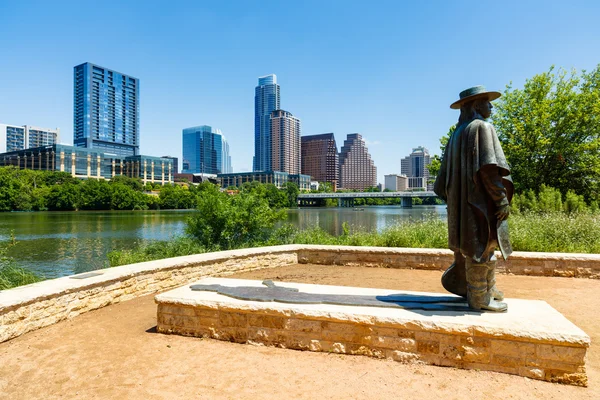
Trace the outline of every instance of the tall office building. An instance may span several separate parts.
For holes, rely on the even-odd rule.
[[[48,129],[25,125],[26,126],[20,126],[4,124],[0,124],[0,153],[15,151],[56,144],[58,142],[60,131],[59,129]]]
[[[280,88],[277,82],[276,75],[272,74],[258,78],[258,85],[255,89],[255,136],[254,140],[255,150],[253,162],[253,171],[269,171],[273,170],[271,163],[271,113],[276,110],[280,110]]]
[[[295,117],[289,112],[282,110],[274,110],[271,115],[271,125],[270,129],[271,133],[271,170],[285,172],[294,175],[300,174],[301,166],[301,124],[299,119]]]
[[[324,134],[310,135],[301,137],[301,170],[302,174],[310,175],[314,181],[332,183],[334,191],[337,189],[339,178],[339,156],[335,139],[333,132]]]
[[[94,148],[107,153],[122,156],[138,155],[140,143],[139,136],[139,79],[89,63],[85,63],[74,67],[74,145],[78,147]]]
[[[428,183],[429,177],[429,171],[427,167],[431,162],[429,153],[427,149],[421,146],[412,149],[412,153],[408,156],[401,160],[401,174],[408,176],[408,188],[412,189],[419,188],[428,190],[432,190],[432,184]]]
[[[346,189],[363,190],[367,188],[377,186],[377,169],[360,134],[359,133],[348,134],[340,153],[339,158],[340,172],[339,176],[340,180],[340,187]]]
[[[231,158],[229,152],[229,145],[219,129],[212,128],[211,126],[202,125],[200,126],[183,129],[182,151],[183,157],[183,166],[182,173],[200,173],[213,174],[232,173]]]

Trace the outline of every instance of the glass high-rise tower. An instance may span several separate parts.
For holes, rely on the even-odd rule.
[[[258,85],[255,89],[255,150],[253,162],[253,171],[272,171],[271,143],[271,123],[270,118],[273,111],[280,109],[280,88],[278,84],[276,75],[272,74],[258,78]]]
[[[203,125],[199,126],[183,129],[182,145],[183,165],[182,173],[200,173],[213,174],[232,173],[231,160],[229,152],[229,145],[219,129],[214,128],[210,126]]]
[[[74,145],[78,147],[94,148],[107,153],[122,156],[131,156],[139,154],[139,79],[89,63],[85,63],[74,67]]]

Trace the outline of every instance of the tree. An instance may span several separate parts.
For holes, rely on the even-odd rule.
[[[296,208],[297,206],[297,200],[299,193],[300,192],[297,184],[293,182],[287,182],[285,188],[285,194],[287,198],[287,206],[291,208]]]
[[[531,190],[539,192],[543,184],[557,189],[565,196],[569,191],[584,196],[587,201],[597,201],[600,197],[600,64],[590,73],[583,71],[579,76],[574,72],[568,73],[562,69],[555,72],[553,67],[547,72],[535,76],[525,82],[523,89],[514,89],[509,83],[502,98],[494,103],[496,110],[492,116],[492,122],[498,131],[504,152],[511,167],[511,172],[517,193]]]
[[[230,249],[242,246],[249,246],[266,242],[276,222],[285,218],[285,211],[277,211],[269,207],[268,200],[249,191],[243,191],[234,197],[220,191],[216,188],[204,190],[198,197],[198,203],[197,212],[187,220],[186,232],[194,237],[207,249]]]
[[[121,183],[111,183],[112,190],[111,205],[111,209],[116,210],[135,210],[146,209],[146,199],[147,195],[133,189],[128,185]]]
[[[80,202],[80,194],[79,185],[68,181],[62,184],[53,186],[49,192],[47,205],[49,210],[66,211],[72,211],[78,209]]]
[[[434,183],[438,173],[441,166],[441,156],[435,155],[430,158],[430,163],[427,167],[429,172],[429,183]],[[442,156],[443,156],[445,149],[451,135],[454,131],[456,129],[456,125],[452,125],[446,134],[440,138],[440,147]]]
[[[112,190],[113,186],[109,185],[107,181],[101,180],[99,181],[95,179],[88,179],[80,185],[81,193],[80,209],[95,210],[109,210],[111,206]]]
[[[140,191],[144,190],[144,186],[140,178],[132,178],[122,175],[117,175],[111,178],[110,183],[113,184],[123,184],[128,186],[134,190],[136,191]]]

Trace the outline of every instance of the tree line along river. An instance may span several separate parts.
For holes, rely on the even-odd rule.
[[[18,244],[10,248],[8,255],[14,258],[18,266],[28,269],[46,278],[52,278],[100,269],[107,265],[106,255],[109,251],[135,248],[145,241],[154,240],[169,240],[172,236],[184,234],[186,218],[194,211],[167,210],[161,211],[54,212],[17,212],[0,214],[0,241],[8,241],[13,231]],[[342,233],[342,225],[345,221],[354,229],[377,231],[407,218],[420,219],[432,214],[442,218],[446,217],[446,206],[418,206],[411,208],[403,208],[399,206],[374,206],[357,209],[347,208],[304,208],[288,210],[288,222],[301,229],[317,226],[332,234],[338,235]]]

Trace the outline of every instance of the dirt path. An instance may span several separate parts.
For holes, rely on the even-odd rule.
[[[600,280],[513,276],[498,276],[499,284],[508,297],[544,299],[592,337],[592,344],[587,357],[589,388],[580,388],[543,382],[502,374],[418,365],[406,365],[391,361],[372,359],[366,357],[306,352],[229,343],[208,339],[189,338],[155,333],[156,309],[152,295],[107,307],[28,334],[0,345],[0,398],[15,399],[93,398],[102,399],[177,399],[181,398],[230,399],[248,398],[257,399],[299,398],[380,399],[600,399]],[[439,283],[441,272],[305,265],[287,267],[235,275],[237,278],[260,279],[396,289],[444,292]]]

